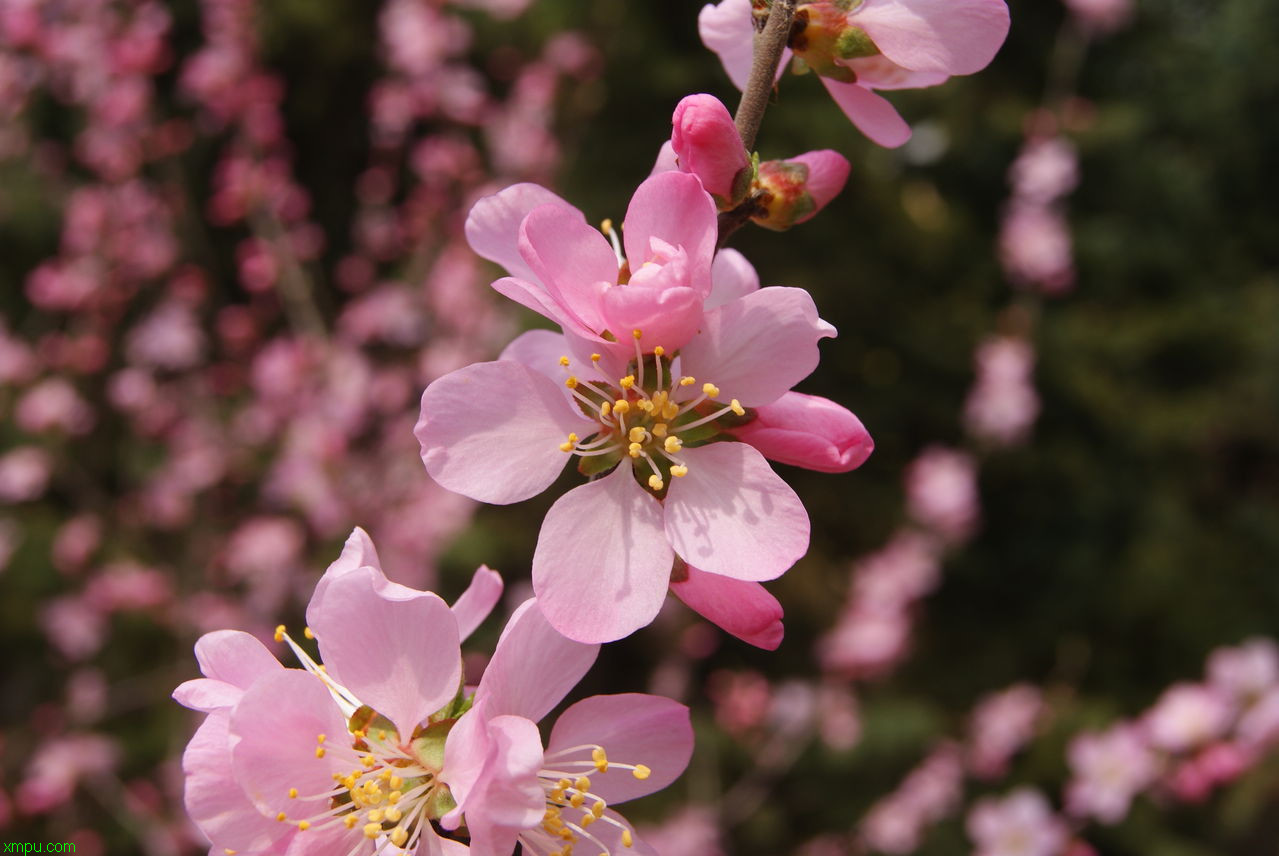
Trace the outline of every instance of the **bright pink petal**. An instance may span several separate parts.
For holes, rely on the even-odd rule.
[[[536,276],[521,256],[518,247],[520,226],[525,217],[534,209],[545,204],[554,203],[567,206],[563,199],[547,189],[535,184],[523,183],[510,186],[496,194],[481,198],[471,209],[465,225],[466,240],[477,254],[504,267],[515,278],[536,280]]]
[[[693,566],[740,580],[760,581],[774,579],[783,573],[806,552],[809,540],[809,518],[798,497],[772,470],[759,452],[743,443],[724,442],[696,448],[685,448],[681,453],[689,468],[686,476],[672,480],[665,503],[666,532],[677,553]]]
[[[754,407],[774,402],[817,367],[819,356],[817,341],[835,334],[834,328],[819,318],[811,297],[804,289],[772,287],[762,289],[706,314],[701,333],[681,351],[683,373],[696,377],[698,382],[712,382],[720,388],[724,400],[738,399],[743,406]]]
[[[473,364],[434,381],[423,393],[420,418],[415,428],[427,472],[444,487],[483,502],[506,504],[525,500],[547,488],[563,469],[568,457],[557,448],[571,431],[581,430],[585,420],[566,405],[558,386],[547,378],[515,362],[501,361]]]
[[[776,650],[784,637],[783,610],[779,602],[758,583],[739,580],[718,574],[708,573],[689,566],[687,579],[680,582],[672,582],[671,589],[685,604],[727,632],[748,643],[767,650]]]
[[[612,766],[604,773],[590,772],[591,791],[611,804],[636,798],[665,788],[682,774],[691,757],[694,741],[688,708],[667,698],[644,694],[593,695],[570,706],[558,719],[553,728],[546,752],[546,763],[550,769],[575,769],[555,766],[566,761],[592,761],[591,750],[573,748],[593,744],[602,747],[609,762],[648,766],[652,773],[646,780],[636,779],[630,770]]]
[[[687,96],[680,101],[673,114],[671,139],[681,170],[696,175],[707,192],[726,199],[732,199],[736,178],[749,164],[749,157],[745,151],[732,117],[723,103],[712,95],[701,93]]]
[[[452,610],[457,623],[460,641],[468,638],[490,613],[500,599],[504,588],[504,584],[500,574],[483,565],[476,570],[468,587],[452,606]]]
[[[554,708],[588,671],[598,655],[599,645],[571,641],[551,626],[534,599],[529,599],[516,610],[505,628],[477,689],[477,701],[483,701],[488,716],[517,715],[536,722]]]
[[[651,176],[640,185],[632,197],[624,220],[623,239],[628,263],[633,273],[654,257],[656,250],[652,238],[684,250],[687,255],[689,285],[704,296],[711,291],[710,269],[718,236],[717,212],[714,203],[695,176],[679,172],[668,172]]]
[[[580,320],[570,314],[556,302],[544,286],[526,279],[510,277],[504,277],[494,281],[491,285],[494,290],[524,307],[564,327],[570,326],[585,329]]]
[[[650,175],[654,175],[662,172],[675,171],[679,171],[679,164],[672,143],[668,140],[662,144]]]
[[[553,299],[572,317],[579,319],[586,327],[597,332],[601,331],[598,307],[599,296],[603,288],[618,283],[618,259],[604,235],[586,223],[580,211],[564,204],[551,204],[534,209],[525,219],[520,230],[520,251],[529,266],[546,286]]]
[[[705,46],[718,55],[730,79],[740,91],[746,88],[752,65],[754,38],[755,34],[750,0],[722,0],[716,5],[705,5],[699,14],[698,23],[699,34]],[[783,51],[777,74],[779,78],[784,71],[792,53],[788,48]]]
[[[717,252],[712,265],[712,291],[705,301],[704,310],[708,311],[759,290],[760,282],[758,274],[752,264],[736,249],[726,248]]]
[[[974,73],[989,64],[1005,40],[1010,26],[1009,12],[1005,0],[867,0],[852,16],[853,22],[864,29],[884,55],[897,64],[914,70],[937,71],[953,75]]]
[[[874,448],[873,440],[856,415],[828,399],[791,391],[785,394],[775,402],[758,408],[755,420],[733,431],[734,435],[753,446],[768,458],[782,463],[823,472],[846,472],[858,467],[867,460]]]
[[[201,671],[208,678],[225,682],[241,689],[246,689],[260,677],[284,668],[265,646],[250,634],[232,630],[222,630],[204,634],[195,644],[195,655]]]
[[[408,740],[416,726],[453,699],[462,683],[458,627],[451,608],[438,596],[391,583],[373,569],[364,569],[331,581],[325,601],[307,618],[318,639],[321,656],[330,674],[363,702],[392,721],[402,740]]]
[[[510,856],[520,831],[540,824],[545,813],[546,797],[536,775],[544,762],[540,736],[535,723],[518,716],[498,716],[488,721],[489,749],[483,772],[467,803],[466,820],[471,837],[470,852],[476,856]]]
[[[237,783],[262,812],[271,815],[281,811],[294,820],[318,815],[329,807],[329,798],[306,796],[328,792],[333,786],[332,773],[347,773],[360,763],[347,740],[347,723],[323,683],[315,675],[299,670],[282,670],[255,683],[231,713],[230,732],[232,738],[231,761]],[[326,735],[324,758],[316,758],[319,734]],[[302,796],[290,799],[289,792],[295,788]]]
[[[911,129],[887,100],[866,88],[855,83],[841,83],[822,76],[821,82],[853,124],[875,143],[888,148],[896,148],[908,141],[911,135]]]
[[[796,223],[802,223],[814,216],[839,194],[846,183],[851,169],[849,162],[844,156],[831,150],[816,150],[788,159],[792,162],[802,163],[808,167],[808,178],[805,184],[805,189],[811,197],[815,205],[814,211],[796,220]]]
[[[628,285],[609,289],[603,296],[602,313],[609,330],[616,331],[619,338],[630,338],[631,330],[642,330],[642,344],[646,353],[661,344],[669,353],[678,350],[696,334],[702,319],[702,294],[692,288],[679,286],[662,288]]]
[[[173,691],[172,696],[178,703],[190,709],[207,713],[232,707],[243,697],[244,689],[219,680],[205,679],[194,679],[182,683]]]
[[[662,530],[662,507],[656,499],[637,484],[628,462],[606,477],[573,489],[555,502],[544,519],[532,563],[532,581],[542,611],[557,631],[583,642],[605,642],[617,640],[650,623],[664,601],[673,555]]]
[[[216,847],[253,852],[266,849],[276,842],[292,834],[292,829],[261,813],[248,798],[236,782],[232,768],[228,713],[209,715],[192,738],[183,755],[182,766],[185,774],[184,803],[189,816]]]

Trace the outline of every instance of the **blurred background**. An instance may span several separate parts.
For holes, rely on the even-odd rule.
[[[1278,7],[1263,0],[1010,1],[1013,29],[990,68],[935,88],[888,95],[916,131],[905,148],[884,151],[860,136],[811,76],[785,76],[757,143],[765,160],[830,147],[853,162],[848,188],[815,219],[781,235],[748,226],[732,238],[770,284],[806,287],[839,334],[801,391],[829,396],[857,412],[876,440],[876,453],[858,471],[835,476],[777,467],[803,498],[814,523],[812,551],[770,589],[786,608],[786,641],[770,654],[726,636],[672,600],[656,624],[607,649],[577,694],[649,689],[692,706],[699,747],[682,781],[627,811],[665,856],[871,853],[1196,856],[1279,853],[1279,781],[1279,585],[1279,208],[1267,186],[1279,145]],[[520,330],[540,323],[487,289],[497,271],[468,251],[460,227],[472,200],[517,180],[548,184],[596,221],[621,218],[634,186],[648,174],[680,97],[705,90],[734,106],[737,94],[697,34],[697,2],[576,3],[559,0],[273,0],[0,0],[0,647],[0,841],[76,841],[78,854],[188,854],[207,848],[181,807],[180,753],[198,720],[168,694],[197,671],[190,645],[207,630],[297,624],[314,584],[355,524],[370,530],[391,578],[455,598],[480,562],[504,573],[510,609],[523,599],[539,522],[577,475],[515,508],[477,507],[429,482],[412,435],[419,393],[433,377],[496,354]],[[469,647],[490,651],[502,621],[493,618]]]

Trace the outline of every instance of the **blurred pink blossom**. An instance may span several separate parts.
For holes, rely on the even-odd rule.
[[[1218,649],[1210,655],[1207,665],[1207,681],[1209,685],[1233,698],[1238,705],[1245,706],[1261,697],[1274,688],[1279,687],[1279,646],[1272,640],[1264,638],[1252,638],[1236,647]]]
[[[1028,684],[1018,684],[983,698],[974,709],[971,716],[968,749],[968,765],[974,775],[983,779],[996,779],[1006,774],[1011,758],[1034,737],[1038,722],[1047,710],[1041,691]]]
[[[715,811],[707,806],[693,804],[683,807],[657,824],[640,825],[639,830],[645,843],[661,856],[726,856]]]
[[[963,766],[959,748],[952,743],[942,743],[905,777],[897,789],[874,804],[864,817],[858,829],[859,838],[872,849],[891,854],[909,854],[918,849],[928,828],[956,812],[962,798]]]
[[[1014,283],[1038,289],[1049,295],[1057,295],[1072,289],[1075,277],[1071,236],[1065,216],[1058,210],[1040,205],[1014,202],[1005,210],[999,237],[1000,258],[1007,276]]]
[[[0,502],[15,503],[37,499],[44,493],[50,478],[53,462],[49,454],[42,449],[34,446],[18,446],[0,456]]]
[[[1134,7],[1133,0],[1064,0],[1067,7],[1086,28],[1099,34],[1107,34],[1124,26],[1132,15]]]
[[[14,419],[24,431],[34,434],[56,431],[75,436],[87,433],[94,426],[95,416],[92,408],[69,381],[61,377],[52,377],[44,380],[29,389],[18,402]]]
[[[966,830],[976,846],[975,856],[1058,856],[1066,851],[1069,835],[1065,822],[1055,815],[1049,803],[1041,793],[1031,788],[1019,788],[1002,799],[986,798],[978,801],[967,815]]]
[[[1066,809],[1075,817],[1095,819],[1106,824],[1116,824],[1127,815],[1132,800],[1153,782],[1159,769],[1159,762],[1144,738],[1140,729],[1129,723],[1120,723],[1105,731],[1080,734],[1071,741],[1067,753],[1072,775],[1065,792]]]
[[[1039,412],[1041,402],[1033,384],[1034,350],[1028,341],[1018,338],[997,336],[986,339],[978,348],[975,356],[976,380],[965,404],[965,420],[969,431],[978,438],[1004,446],[1019,443],[1026,438]]]
[[[906,475],[907,504],[912,517],[926,528],[951,541],[960,541],[969,536],[977,524],[980,511],[977,480],[977,465],[974,459],[966,453],[934,445],[924,450],[911,464]]]
[[[1020,200],[1041,204],[1051,203],[1071,193],[1079,182],[1078,156],[1073,145],[1063,137],[1033,137],[1027,140],[1021,152],[1010,168],[1009,176],[1014,196]]]
[[[1215,687],[1180,682],[1167,689],[1143,718],[1143,727],[1152,746],[1170,752],[1182,752],[1197,748],[1224,735],[1231,724],[1234,712],[1230,699]]]
[[[15,792],[14,799],[21,811],[28,814],[39,814],[49,812],[70,800],[79,781],[113,772],[120,759],[120,750],[115,742],[103,736],[90,734],[79,734],[53,738],[41,744],[27,765],[25,775]]]

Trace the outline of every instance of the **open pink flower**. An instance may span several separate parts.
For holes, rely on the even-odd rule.
[[[321,667],[280,626],[276,639],[287,642],[306,668],[286,670],[256,638],[236,630],[205,634],[195,646],[203,677],[180,685],[173,695],[181,704],[208,714],[184,753],[187,812],[217,849],[257,855],[291,852],[350,854],[381,852],[389,844],[413,854],[465,854],[466,846],[438,838],[430,823],[452,805],[439,777],[446,727],[461,686],[459,625],[470,632],[491,609],[501,591],[500,577],[482,567],[469,588],[452,609],[437,596],[387,581],[369,537],[358,528],[317,586],[308,609],[307,638],[316,637],[325,665]]]
[[[798,498],[749,443],[732,442],[728,429],[750,421],[753,410],[773,404],[818,364],[818,340],[835,332],[819,318],[808,292],[791,288],[758,288],[758,280],[741,255],[721,253],[696,331],[677,351],[637,330],[632,338],[633,358],[624,368],[610,367],[601,353],[574,359],[574,336],[533,330],[510,344],[499,361],[472,365],[435,381],[425,390],[417,433],[427,471],[445,487],[481,501],[503,504],[527,499],[548,487],[562,471],[567,455],[580,457],[579,469],[593,480],[561,497],[546,515],[533,560],[533,585],[543,612],[559,631],[582,642],[610,642],[650,623],[662,604],[677,556],[693,570],[674,578],[691,606],[747,640],[772,639],[780,608],[754,584],[781,576],[807,549],[810,523]]]
[[[543,856],[585,846],[604,856],[626,852],[653,853],[636,838],[630,824],[608,806],[663,789],[681,774],[691,757],[693,737],[687,708],[669,699],[641,694],[594,696],[571,705],[556,721],[544,749],[536,723],[555,707],[594,663],[599,646],[573,642],[556,632],[530,599],[517,609],[506,627],[475,694],[472,708],[460,718],[446,741],[442,776],[458,805],[441,821],[445,829],[455,829],[465,820],[474,856],[508,856],[518,841],[527,853]]]
[[[950,76],[975,73],[989,63],[1005,39],[1010,23],[1005,0],[865,0],[852,4],[838,0],[815,0],[799,4],[789,50],[783,55],[783,65],[792,54],[820,76],[821,81],[851,121],[877,144],[896,148],[910,138],[910,129],[889,102],[874,91],[937,86]],[[752,0],[724,0],[703,8],[698,21],[703,42],[720,57],[732,81],[744,89],[751,67],[753,28]]]

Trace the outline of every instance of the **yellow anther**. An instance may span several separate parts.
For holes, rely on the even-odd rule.
[[[651,768],[641,764],[640,765],[636,765],[633,771],[633,776],[639,780],[646,780],[651,774]]]
[[[707,397],[715,398],[721,393],[718,387],[711,383],[708,382],[703,384],[702,390]]]
[[[309,829],[310,825],[309,821],[303,820],[298,823],[298,827],[299,831],[305,831]]]
[[[665,391],[657,391],[652,397],[652,401],[657,408],[663,408],[669,399],[668,393]]]
[[[622,842],[625,847],[629,848],[633,846],[633,837],[631,831],[628,829],[623,829],[621,837]]]
[[[286,626],[282,624],[276,627],[273,636],[275,642],[283,642],[286,631]]]
[[[745,416],[745,411],[738,399],[731,399],[730,406],[732,412],[738,416]]]
[[[224,853],[227,856],[236,856],[238,851],[228,848],[224,848]]]
[[[592,752],[592,759],[595,764],[597,770],[602,773],[607,771],[608,763],[607,757],[605,751],[601,748],[597,747]]]
[[[285,812],[279,812],[276,816],[276,821],[283,822],[287,820],[287,816]]]
[[[628,448],[628,452],[629,456],[636,459],[642,455],[642,445],[639,443],[631,443]]]
[[[590,360],[594,363],[599,363],[602,358],[601,354],[597,353],[590,354]]]
[[[379,809],[372,809],[367,814],[368,821],[380,823],[382,821],[384,812]]]
[[[570,805],[575,808],[579,808],[585,803],[585,797],[580,793],[574,793],[569,800]]]
[[[393,770],[388,767],[382,770],[378,775],[378,778],[384,781],[388,781],[393,774]]]
[[[341,782],[348,790],[353,789],[356,785],[357,776],[353,774],[342,779]]]
[[[657,423],[652,426],[651,432],[654,436],[660,439],[667,436],[668,427],[666,423]]]
[[[636,426],[630,429],[628,433],[629,439],[632,443],[642,443],[646,438],[646,432],[644,428]]]
[[[376,762],[376,758],[372,755],[366,755],[362,756],[360,760],[362,765],[367,768],[371,768]]]
[[[663,489],[664,485],[664,481],[658,475],[654,474],[649,477],[648,484],[653,491],[659,491]]]
[[[565,367],[569,366],[571,362],[569,356],[561,356],[559,359],[559,364]]]
[[[669,402],[662,408],[661,417],[668,420],[674,419],[679,414],[679,406],[673,402]]]
[[[379,836],[382,830],[382,827],[380,823],[367,823],[363,828],[363,833],[366,838],[375,839]]]
[[[665,438],[663,447],[667,453],[675,453],[680,451],[683,445],[681,439],[677,436],[669,436]]]
[[[348,830],[353,828],[359,820],[358,814],[348,814],[343,820],[343,824]]]
[[[403,795],[400,790],[392,790],[387,796],[387,801],[389,805],[395,805],[399,802]]]
[[[556,783],[556,788],[560,790],[564,790],[572,786],[572,781],[566,778],[562,778]]]
[[[291,799],[297,799],[299,791],[295,788],[290,788],[288,794]]]
[[[646,413],[651,413],[654,409],[655,406],[653,401],[645,399],[637,402],[637,406]]]
[[[563,801],[565,798],[565,792],[561,789],[558,788],[550,790],[549,795],[550,799],[557,802]]]
[[[326,754],[326,750],[322,746],[318,746],[315,751],[315,756],[318,760],[324,758]]]
[[[393,775],[389,780],[388,785],[395,790],[399,790],[403,784],[403,780],[401,777]]]
[[[578,790],[584,792],[589,792],[591,788],[591,783],[588,777],[583,776],[577,778],[573,786]]]
[[[327,738],[326,734],[321,733],[317,735],[317,744],[323,744]]]
[[[358,739],[364,739],[367,735],[367,731],[364,729],[358,729],[352,732],[352,736]]]
[[[561,452],[567,453],[571,453],[574,447],[574,444],[570,442],[565,442],[558,445]]]
[[[613,410],[612,402],[606,401],[600,405],[600,414],[601,418],[608,418]]]
[[[681,478],[687,475],[688,471],[687,466],[681,465],[674,465],[670,468],[670,472],[673,477]]]
[[[630,411],[630,403],[624,399],[617,399],[613,405],[613,412],[624,415]]]
[[[597,818],[601,817],[607,806],[603,800],[600,800],[594,804],[591,809],[592,815]]]
[[[381,790],[377,782],[373,780],[369,780],[363,784],[363,790],[370,795],[376,794],[380,794]]]
[[[635,375],[627,375],[619,380],[619,384],[621,388],[629,390],[635,386]]]
[[[663,356],[665,353],[665,349],[659,345],[654,348],[654,354],[659,357]]]
[[[585,828],[594,823],[597,818],[592,813],[588,812],[583,815],[579,822],[580,827]]]
[[[642,337],[642,331],[639,329],[634,329],[632,332],[633,338],[636,340],[640,340]]]
[[[315,635],[312,629],[308,626],[304,628],[304,634],[305,638],[311,640],[315,639]]]
[[[394,807],[389,807],[382,813],[386,821],[397,822],[402,818],[402,811]]]
[[[684,376],[679,380],[679,385],[685,387],[693,385],[696,381],[694,377],[688,376]]]
[[[327,674],[327,668],[325,664],[321,664],[318,666],[318,670],[322,673]]]
[[[613,229],[613,221],[609,218],[605,218],[601,223],[601,230],[606,236],[612,233]]]
[[[387,738],[387,732],[383,729],[378,729],[376,732],[376,736],[377,740],[385,742]]]
[[[390,840],[393,845],[397,847],[402,847],[406,842],[409,836],[408,832],[403,826],[398,826],[393,829],[389,835]]]
[[[569,376],[565,381],[565,386],[570,389],[576,389],[579,383],[577,378],[574,376]]]

